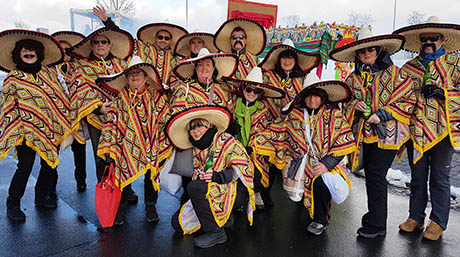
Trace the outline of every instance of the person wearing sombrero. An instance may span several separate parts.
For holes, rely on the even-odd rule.
[[[460,146],[460,133],[458,129],[460,122],[458,110],[454,107],[460,105],[460,94],[458,89],[460,65],[460,58],[452,53],[460,50],[460,25],[456,24],[441,23],[437,17],[433,16],[424,23],[401,28],[392,33],[403,36],[407,41],[402,49],[419,54],[415,58],[407,62],[402,68],[414,81],[414,89],[417,101],[415,110],[411,118],[411,140],[406,144],[411,173],[411,191],[409,209],[409,218],[398,227],[403,231],[408,232],[423,230],[426,216],[425,211],[428,199],[427,194],[427,186],[428,180],[430,185],[430,197],[432,205],[429,224],[423,233],[423,237],[430,240],[438,240],[447,228],[450,206],[450,185],[449,178],[453,149]]]
[[[35,206],[53,209],[57,207],[56,185],[58,176],[56,168],[59,162],[58,147],[65,138],[71,134],[72,113],[68,106],[69,99],[58,79],[56,71],[48,66],[53,66],[63,61],[63,51],[57,40],[46,34],[33,31],[16,29],[1,31],[0,36],[0,44],[2,48],[2,54],[0,54],[0,69],[9,73],[4,81],[1,98],[0,123],[0,160],[6,158],[11,150],[15,148],[18,160],[17,168],[9,187],[7,202],[7,217],[14,221],[25,221],[25,214],[20,208],[20,201],[25,191],[28,179],[31,173],[36,154],[40,155],[40,172],[35,187]]]
[[[174,145],[179,149],[192,149],[194,172],[192,180],[187,186],[186,190],[190,198],[172,217],[171,224],[176,231],[185,234],[192,234],[201,228],[204,234],[195,238],[195,246],[202,248],[207,248],[227,242],[227,236],[223,227],[228,221],[233,209],[246,203],[249,222],[251,226],[254,207],[253,176],[253,165],[243,146],[236,138],[225,132],[230,122],[231,115],[225,107],[207,105],[205,106],[196,106],[182,111],[171,117],[166,126],[166,132]]]
[[[286,39],[282,44],[274,46],[267,54],[264,59],[259,65],[264,71],[264,81],[275,87],[282,89],[285,93],[285,97],[282,99],[267,99],[267,105],[272,116],[271,120],[275,120],[281,117],[281,109],[292,100],[303,88],[304,76],[319,64],[320,58],[318,54],[309,53],[296,49],[294,44],[291,39]]]
[[[161,151],[160,135],[166,122],[165,118],[167,113],[167,101],[162,93],[162,84],[158,74],[152,65],[141,61],[140,57],[134,56],[125,71],[109,78],[99,78],[97,82],[101,84],[109,90],[119,92],[114,101],[112,110],[108,113],[109,119],[102,131],[97,154],[102,158],[114,162],[115,174],[120,188],[123,192],[119,210],[114,225],[123,225],[125,218],[125,213],[128,197],[128,193],[123,189],[144,174],[144,198],[147,221],[152,222],[159,220],[155,205],[157,200],[159,188],[158,182]]]
[[[303,200],[303,204],[307,209],[312,222],[307,226],[307,231],[316,235],[322,234],[328,227],[330,214],[331,194],[321,175],[325,173],[337,173],[351,186],[345,169],[340,163],[344,156],[356,150],[356,148],[351,128],[338,106],[338,103],[349,100],[351,94],[346,84],[339,81],[320,81],[316,74],[308,74],[305,80],[305,86],[283,110],[286,117],[283,122],[284,130],[280,131],[266,131],[263,138],[256,136],[254,146],[256,154],[268,157],[270,162],[282,170],[288,170],[287,174],[293,174],[292,178],[296,176],[298,172],[305,172],[305,178]]]
[[[59,43],[64,50],[64,62],[56,65],[56,70],[61,84],[66,90],[70,99],[75,92],[75,87],[72,87],[70,82],[72,78],[71,77],[75,69],[72,59],[73,58],[65,53],[66,50],[75,45],[86,37],[80,33],[72,31],[58,31],[50,35],[60,42]],[[86,190],[86,145],[85,143],[86,139],[84,135],[84,131],[82,127],[87,126],[83,120],[81,126],[77,132],[73,134],[74,139],[71,145],[72,153],[73,151],[75,169],[74,174],[77,185],[77,190],[81,192]]]
[[[409,138],[409,123],[411,115],[414,109],[415,99],[412,88],[412,80],[395,65],[391,62],[390,55],[400,50],[404,43],[404,38],[399,35],[385,35],[373,36],[369,28],[365,28],[360,31],[358,40],[342,46],[331,51],[330,56],[333,60],[341,62],[355,62],[355,70],[347,77],[346,82],[351,89],[352,95],[351,101],[344,105],[344,115],[352,126],[357,146],[357,151],[351,155],[348,159],[351,170],[355,170],[358,164],[359,153],[362,151],[368,201],[368,212],[362,217],[362,226],[357,232],[359,236],[366,238],[373,238],[386,235],[387,215],[387,186],[386,175],[399,149]]]
[[[162,83],[168,86],[176,80],[173,76],[172,69],[176,65],[177,61],[172,52],[174,49],[177,42],[181,36],[188,34],[187,30],[177,25],[168,23],[150,23],[138,29],[137,33],[136,48],[134,55],[138,55],[144,62],[152,64],[155,68],[160,76]],[[99,6],[93,8],[93,13],[103,22],[106,27],[113,28],[118,28],[118,26],[108,17],[104,8]]]
[[[176,44],[174,49],[173,54],[180,57],[184,60],[197,57],[199,52],[202,48],[206,48],[212,53],[216,53],[219,51],[214,44],[214,35],[209,33],[201,32],[194,32],[181,36]]]
[[[259,55],[264,50],[266,42],[266,36],[264,28],[259,24],[253,20],[241,18],[227,20],[227,21],[222,24],[215,34],[214,39],[214,43],[218,50],[225,53],[232,53],[237,55],[239,59],[238,68],[234,76],[235,78],[242,79],[246,78],[248,74],[259,62],[257,55]]]
[[[269,121],[269,112],[264,103],[264,99],[269,98],[283,98],[284,92],[280,89],[272,86],[263,82],[263,75],[260,67],[254,67],[245,79],[238,79],[230,77],[222,78],[235,87],[236,91],[237,97],[232,113],[234,113],[240,129],[236,135],[236,137],[243,145],[246,149],[249,155],[252,156],[253,150],[253,139],[256,134],[267,129]],[[255,172],[255,178],[254,185],[256,194],[255,199],[257,209],[264,209],[264,204],[260,194],[262,187],[262,178],[266,179],[267,176],[262,176],[262,171]],[[252,161],[259,163],[264,163],[263,160],[254,160]]]

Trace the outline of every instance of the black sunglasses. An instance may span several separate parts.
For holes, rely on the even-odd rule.
[[[111,41],[105,40],[93,40],[90,42],[94,45],[100,44],[104,45],[109,43]]]
[[[369,52],[377,51],[377,47],[373,46],[371,47],[369,47],[357,50],[356,52],[359,56],[359,54],[364,54],[366,51]]]
[[[259,88],[245,87],[245,91],[248,93],[255,92],[253,93],[258,95],[262,93],[263,91],[263,90]]]
[[[230,39],[237,40],[238,39],[242,40],[246,38],[246,36],[244,35],[234,35],[230,37],[232,38]]]
[[[162,40],[166,40],[167,41],[171,40],[171,37],[167,36],[158,35],[157,38],[157,39]]]
[[[420,41],[424,43],[428,41],[429,40],[431,42],[435,42],[441,39],[441,36],[433,36],[429,37],[420,37]]]

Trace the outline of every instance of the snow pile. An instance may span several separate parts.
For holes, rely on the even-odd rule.
[[[460,188],[459,188],[452,186],[451,187],[451,195],[452,199],[456,201],[456,202],[460,202]]]
[[[389,184],[393,185],[397,187],[404,188],[408,188],[409,183],[410,185],[410,180],[411,178],[405,174],[400,170],[397,170],[390,168],[388,171],[386,178]]]

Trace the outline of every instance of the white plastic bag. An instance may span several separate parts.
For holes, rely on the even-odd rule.
[[[291,165],[291,160],[288,160],[286,166],[282,171],[283,179],[283,188],[286,192],[288,196],[292,201],[297,202],[302,200],[305,188],[305,174],[306,154],[302,158],[301,162],[297,169],[295,173],[295,177],[291,179],[288,175],[288,172]]]
[[[170,172],[174,162],[175,156],[175,149],[174,149],[171,154],[171,155],[170,159],[166,160],[166,161],[163,168],[159,172],[160,176],[159,174],[160,187],[165,190],[169,193],[173,195],[174,195],[181,189],[182,185],[182,177],[179,175],[171,173]]]
[[[349,193],[349,188],[347,183],[342,176],[338,173],[333,173],[327,172],[321,175],[321,176],[325,185],[327,186],[330,192],[333,201],[338,204],[342,203],[348,197]]]

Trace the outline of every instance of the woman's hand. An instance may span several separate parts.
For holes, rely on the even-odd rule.
[[[328,172],[328,169],[327,168],[323,163],[319,162],[317,163],[313,166],[313,170],[312,174],[315,176],[318,176],[327,172]]]
[[[208,169],[208,170],[204,172],[200,172],[199,175],[199,179],[204,181],[208,183],[212,181],[213,170],[212,169]]]
[[[107,21],[107,19],[108,19],[106,10],[101,6],[95,6],[97,7],[93,7],[93,14],[96,16],[103,22]]]
[[[367,125],[374,124],[379,124],[381,121],[379,117],[375,113],[371,115],[366,122]]]
[[[110,104],[111,106],[112,102],[110,101],[111,102],[107,102],[103,103],[100,109],[100,112],[105,115],[106,114],[111,110]]]
[[[356,105],[355,109],[361,112],[363,112],[365,110],[366,106],[365,102],[363,101],[359,101]]]

